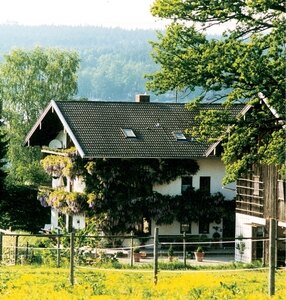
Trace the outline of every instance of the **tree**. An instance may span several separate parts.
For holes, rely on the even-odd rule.
[[[14,186],[13,189],[6,189],[5,194],[1,197],[0,206],[0,228],[7,228],[12,227],[13,230],[24,230],[36,233],[43,227],[43,225],[50,222],[50,209],[42,207],[39,201],[37,201],[37,190],[31,188],[26,186]]]
[[[4,133],[3,132],[3,122],[0,121],[0,199],[2,199],[4,194],[5,188],[4,181],[5,183],[6,173],[4,167],[6,163],[6,159],[7,145],[6,137]]]
[[[35,121],[39,113],[47,104],[51,99],[66,100],[77,92],[77,78],[76,73],[79,63],[79,59],[76,52],[66,51],[55,49],[46,49],[37,47],[32,50],[27,50],[18,49],[12,50],[10,54],[4,56],[4,62],[1,67],[0,71],[1,87],[1,98],[3,102],[3,109],[16,112],[22,116],[22,120],[24,124]]]
[[[198,87],[202,89],[202,94],[191,102],[190,108],[198,102],[207,101],[219,101],[224,103],[225,110],[215,111],[209,111],[198,118],[202,126],[190,130],[199,139],[211,141],[220,139],[224,147],[223,159],[226,165],[227,173],[225,182],[233,181],[242,173],[248,170],[253,163],[260,162],[268,164],[283,165],[285,161],[285,130],[282,126],[285,122],[285,91],[286,81],[285,72],[286,68],[285,41],[286,24],[285,19],[285,2],[264,0],[258,1],[244,1],[156,0],[151,9],[152,15],[173,20],[164,33],[158,34],[159,42],[153,42],[153,57],[156,63],[160,64],[161,70],[147,76],[149,80],[147,87],[159,94],[172,90],[177,91],[191,91]],[[227,108],[239,102],[252,105],[251,117],[246,120],[240,118],[232,119],[227,113]],[[206,31],[209,27],[226,24],[231,21],[235,22],[236,28],[225,31],[220,39],[206,37]],[[279,117],[275,120],[260,103],[263,97],[269,106],[274,109]],[[227,130],[229,136],[224,135]]]
[[[3,115],[7,128],[7,133],[9,140],[8,156],[9,164],[9,170],[8,178],[10,183],[31,183],[44,177],[39,164],[39,151],[34,149],[24,149],[22,145],[25,135],[28,131],[31,124],[35,123],[37,117],[51,99],[63,100],[67,100],[77,92],[77,78],[76,74],[79,64],[79,59],[76,52],[59,50],[60,49],[46,49],[38,47],[31,50],[24,50],[18,49],[12,50],[10,54],[4,56],[4,61],[0,67],[0,97],[3,107]]]

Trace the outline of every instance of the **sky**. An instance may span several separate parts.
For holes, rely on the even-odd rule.
[[[75,25],[90,25],[108,27],[120,27],[128,29],[150,29],[148,28],[157,29],[164,28],[164,22],[153,17],[150,12],[150,7],[154,0],[0,0],[0,23],[17,23],[21,25]]]

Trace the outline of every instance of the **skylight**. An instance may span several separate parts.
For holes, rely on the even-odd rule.
[[[187,139],[183,133],[181,132],[173,132],[174,135],[177,141],[187,141]]]
[[[122,130],[124,134],[125,137],[128,138],[136,138],[136,136],[133,130],[129,128],[122,128]]]

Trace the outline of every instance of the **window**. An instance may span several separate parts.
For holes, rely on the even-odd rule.
[[[199,234],[208,234],[209,232],[209,221],[206,220],[202,218],[202,219],[199,220]]]
[[[181,179],[181,193],[185,192],[187,189],[193,187],[193,177],[191,176],[182,176]]]
[[[184,233],[185,232],[187,233],[191,233],[191,222],[189,223],[181,223],[180,226],[180,233]]]
[[[278,200],[286,200],[286,182],[282,180],[278,180]]]
[[[255,196],[259,196],[260,185],[258,184],[260,183],[259,180],[259,176],[253,176],[253,195]]]
[[[183,133],[181,132],[173,132],[173,134],[175,137],[177,141],[187,141],[187,139]]]
[[[207,194],[210,194],[211,190],[211,177],[207,176],[201,176],[200,179],[200,190]]]
[[[136,138],[136,136],[133,130],[129,128],[122,128],[124,129],[120,129],[123,131],[125,138]]]

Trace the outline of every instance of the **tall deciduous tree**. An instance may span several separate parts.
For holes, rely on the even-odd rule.
[[[9,144],[8,151],[9,169],[8,178],[10,183],[34,183],[44,177],[38,162],[39,154],[35,149],[23,149],[22,145],[25,135],[40,113],[50,100],[54,99],[61,100],[66,100],[76,93],[77,89],[77,77],[76,73],[79,65],[79,58],[76,52],[56,49],[46,49],[38,47],[31,50],[24,50],[18,49],[12,50],[10,54],[4,56],[4,61],[0,67],[0,99],[3,105],[3,114],[8,131]]]
[[[6,171],[5,173],[4,167],[7,162],[6,160],[7,144],[6,137],[4,133],[3,132],[3,123],[4,122],[0,121],[0,198],[3,198],[3,195],[5,190],[5,186],[4,184],[6,176]]]
[[[151,11],[153,15],[172,20],[165,33],[159,35],[159,42],[153,42],[153,57],[156,63],[161,67],[159,71],[148,75],[149,81],[147,87],[159,94],[172,90],[192,90],[199,86],[202,90],[202,94],[191,103],[205,101],[219,101],[224,102],[226,108],[238,102],[253,105],[252,116],[249,120],[228,118],[227,110],[219,112],[209,111],[200,117],[201,127],[192,129],[192,133],[203,139],[209,139],[211,132],[211,139],[221,139],[224,144],[224,152],[223,159],[227,167],[227,173],[226,182],[232,181],[243,172],[247,171],[250,165],[258,161],[269,164],[283,165],[285,161],[285,115],[285,89],[286,85],[285,72],[286,68],[285,41],[286,24],[285,19],[285,2],[276,0],[246,1],[213,1],[191,0],[155,0]],[[232,29],[226,30],[220,39],[208,38],[206,34],[206,29],[212,26],[229,24],[229,21],[236,26]],[[279,122],[270,114],[259,105],[260,100],[258,95],[267,100],[267,104],[273,108],[277,114]],[[227,130],[229,134],[227,140],[223,135]]]

